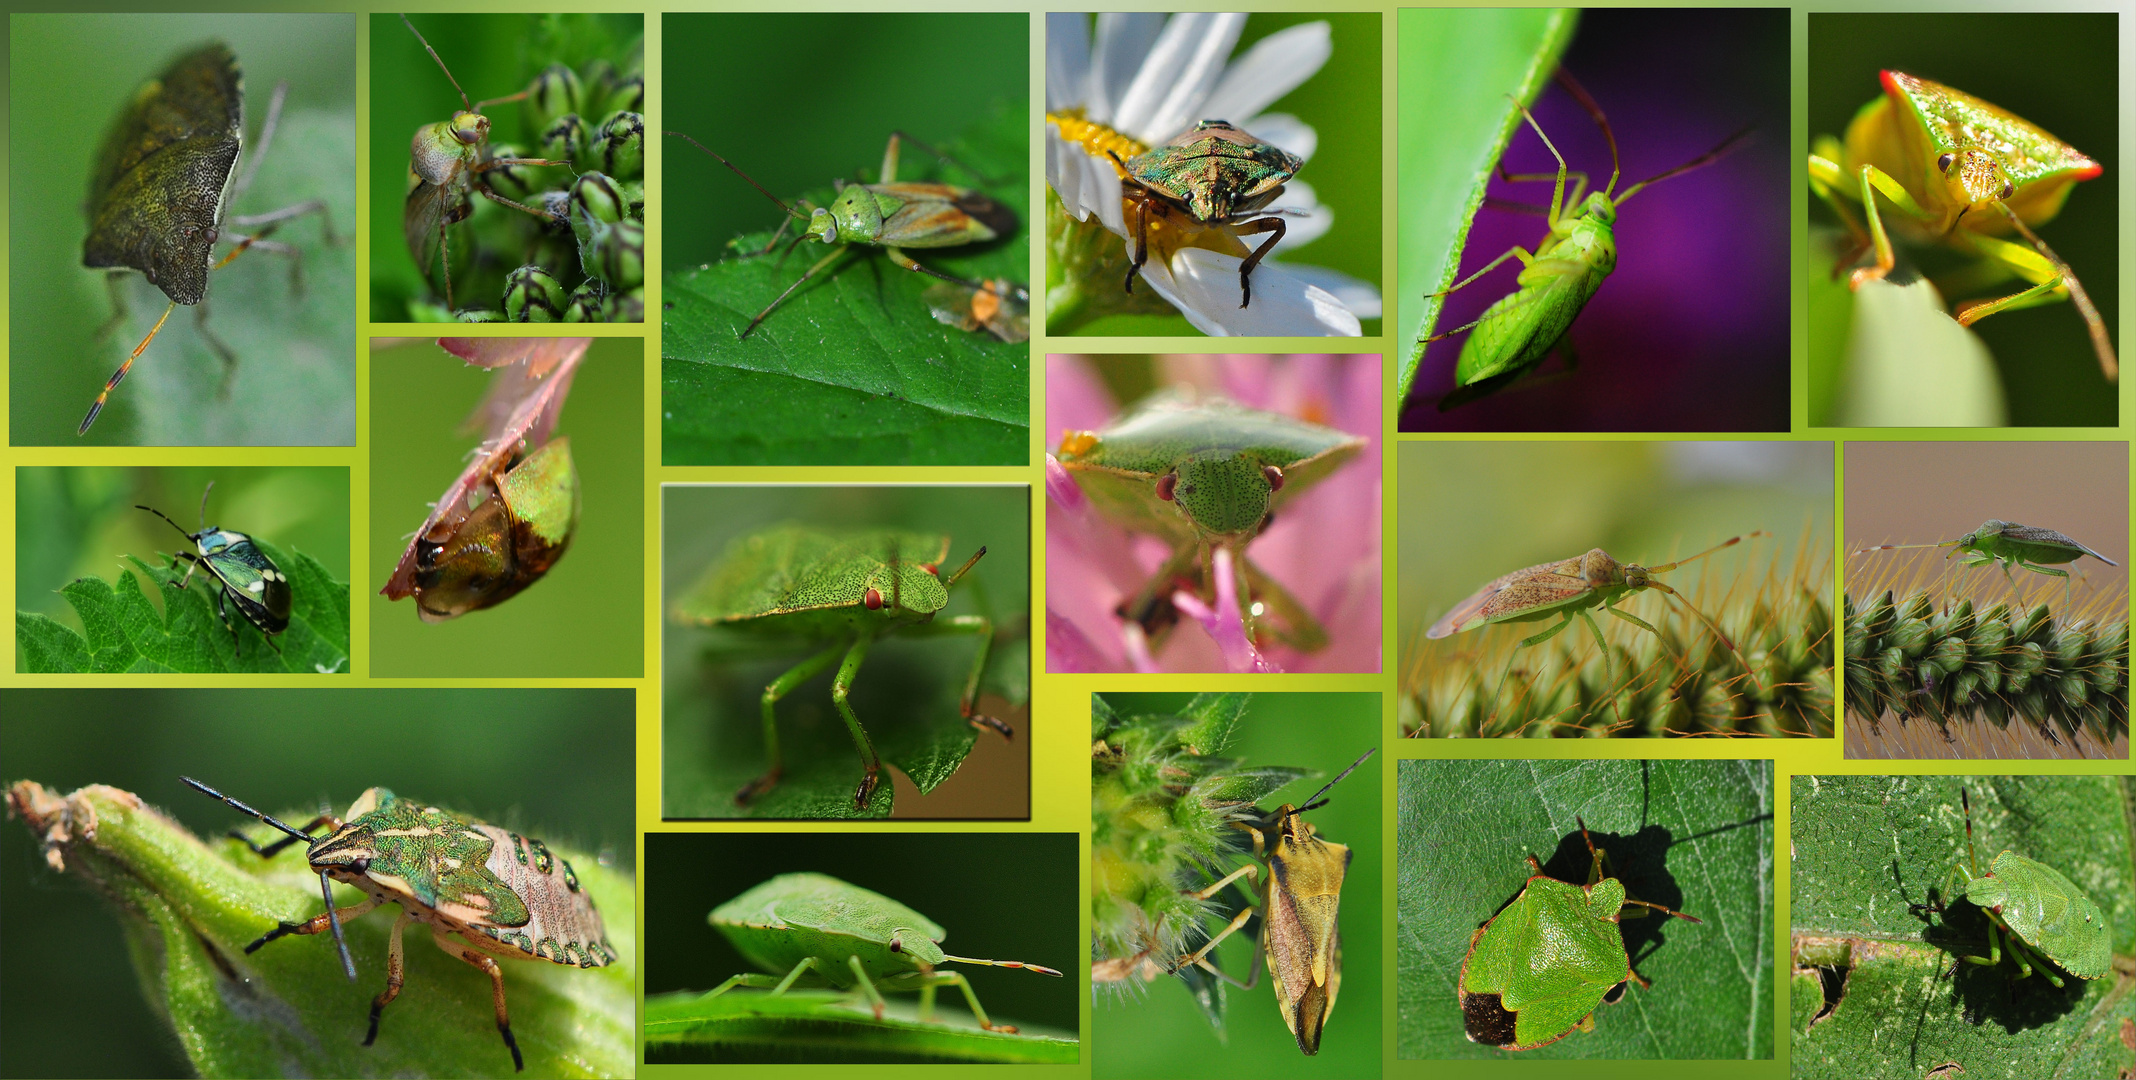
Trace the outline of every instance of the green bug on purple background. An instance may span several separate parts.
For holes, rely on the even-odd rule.
[[[567,860],[554,856],[544,843],[373,787],[365,791],[342,818],[323,813],[299,830],[186,776],[184,783],[286,834],[285,838],[264,846],[240,836],[260,857],[271,858],[298,841],[307,844],[306,859],[319,877],[325,911],[301,923],[283,922],[244,948],[248,955],[281,936],[332,932],[347,978],[357,978],[341,925],[385,903],[398,903],[403,911],[393,930],[386,988],[372,1001],[366,1047],[376,1042],[382,1010],[400,994],[404,965],[401,931],[411,922],[428,923],[437,947],[490,976],[497,1027],[518,1071],[525,1065],[509,1023],[503,975],[496,958],[538,960],[588,969],[618,962],[593,902]],[[334,906],[330,881],[338,881],[366,892],[367,900],[344,909]]]

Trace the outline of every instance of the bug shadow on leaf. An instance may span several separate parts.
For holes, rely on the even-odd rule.
[[[1682,911],[1683,893],[1665,867],[1666,853],[1675,840],[1668,829],[1650,823],[1632,834],[1614,834],[1588,828],[1587,836],[1604,855],[1603,876],[1617,878],[1624,883],[1627,897]],[[1634,970],[1666,940],[1665,927],[1676,920],[1652,911],[1647,917],[1622,916],[1619,926]],[[1562,837],[1551,858],[1543,864],[1546,875],[1584,885],[1594,862],[1580,830],[1574,829]]]
[[[1973,1024],[1994,1023],[2010,1034],[2049,1025],[2076,1009],[2088,993],[2090,982],[2058,971],[2066,985],[2058,989],[2036,969],[2032,976],[2021,978],[2005,942],[2003,962],[1992,967],[1968,963],[1958,958],[1965,955],[1984,956],[1988,955],[1990,922],[1978,906],[1962,901],[1953,902],[1942,895],[1941,886],[1930,886],[1926,905],[1909,903],[1909,909],[1924,922],[1921,941],[1948,954],[1945,965],[1938,974],[1938,981],[1951,980],[1951,999],[1964,1007],[1966,1021]],[[1945,905],[1939,917],[1935,911],[1938,903]]]

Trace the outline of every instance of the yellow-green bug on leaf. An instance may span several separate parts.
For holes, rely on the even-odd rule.
[[[1958,954],[1958,961],[1992,968],[2002,962],[2005,942],[2022,979],[2036,971],[2058,989],[2066,984],[2054,972],[2055,966],[2084,981],[2104,977],[2112,968],[2112,927],[2104,913],[2083,891],[2056,869],[2006,849],[1995,856],[1984,873],[1981,869],[1973,839],[1969,795],[1960,788],[1966,821],[1967,861],[1954,864],[1944,883],[1941,899],[1928,909],[1941,913],[1952,899],[1963,898],[1979,908],[1988,921],[1989,956]]]
[[[736,804],[747,805],[777,785],[784,771],[774,711],[778,699],[837,663],[831,698],[855,743],[864,770],[853,795],[856,811],[866,811],[880,781],[881,760],[873,741],[846,698],[873,643],[889,635],[967,634],[980,640],[960,702],[963,719],[1013,738],[1009,724],[976,712],[979,686],[991,645],[994,624],[983,615],[962,615],[936,620],[952,589],[987,551],[982,546],[946,578],[939,575],[952,543],[949,536],[891,529],[831,531],[790,523],[737,538],[671,610],[675,622],[701,626],[721,626],[766,637],[833,642],[785,672],[765,688],[761,701],[763,735],[768,761],[767,770],[736,794]]]
[[[568,861],[554,856],[544,843],[373,787],[364,792],[341,819],[323,813],[299,830],[186,776],[184,783],[286,834],[284,839],[263,846],[241,837],[258,855],[269,859],[297,842],[306,843],[309,867],[319,875],[325,911],[303,923],[282,923],[244,948],[247,955],[283,935],[332,932],[349,980],[357,977],[340,925],[385,903],[398,903],[403,911],[393,929],[386,987],[372,1002],[365,1046],[376,1042],[382,1010],[402,991],[403,929],[413,922],[428,923],[438,948],[485,973],[491,979],[497,1027],[518,1071],[524,1071],[523,1058],[511,1030],[499,958],[537,960],[584,968],[603,967],[618,961],[591,897],[585,893]],[[362,890],[368,899],[348,908],[335,908],[329,881],[338,881]]]
[[[2106,325],[2073,272],[2031,229],[2058,215],[2074,184],[2103,174],[2099,163],[2030,121],[1955,88],[1899,71],[1880,72],[1884,95],[1863,106],[1848,126],[1844,143],[1827,135],[1816,138],[1808,165],[1812,191],[1837,213],[1857,242],[1842,268],[1863,253],[1874,253],[1874,263],[1852,271],[1851,285],[1884,278],[1895,266],[1895,253],[1884,224],[1887,210],[1903,237],[1975,254],[2030,286],[2006,297],[1959,303],[1954,316],[1964,326],[1996,313],[2065,300],[2073,301],[2086,324],[2103,374],[2110,381],[2118,379],[2118,363]],[[2026,243],[2001,239],[2014,230]]]
[[[738,986],[770,989],[775,997],[797,984],[861,990],[869,1001],[876,1021],[884,1017],[883,991],[917,990],[921,994],[919,1016],[924,1021],[932,1019],[935,988],[952,985],[960,989],[980,1026],[989,1031],[1016,1033],[1015,1026],[993,1024],[961,972],[936,970],[946,962],[1024,969],[1060,978],[1062,971],[1026,962],[967,958],[944,953],[939,945],[948,932],[927,917],[889,897],[819,873],[789,873],[772,878],[715,908],[707,919],[748,959],[769,974],[735,974],[706,996],[714,998]]]

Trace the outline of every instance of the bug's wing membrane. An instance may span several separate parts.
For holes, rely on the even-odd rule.
[[[1581,571],[1581,558],[1574,558],[1533,566],[1509,573],[1491,582],[1458,604],[1427,631],[1426,638],[1442,638],[1473,627],[1524,613],[1531,619],[1541,617],[1560,604],[1590,591]]]
[[[2113,566],[2119,564],[2066,535],[2050,529],[2012,524],[2005,527],[2001,532],[2005,537],[2026,543],[2047,545],[2068,548],[2090,555]]]
[[[269,633],[281,633],[287,629],[292,608],[292,597],[287,577],[249,540],[225,548],[208,556],[210,567],[226,586],[231,600],[237,604],[248,619]]]

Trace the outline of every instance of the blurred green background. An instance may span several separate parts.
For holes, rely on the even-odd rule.
[[[269,813],[306,817],[327,805],[339,814],[368,786],[382,785],[547,841],[594,853],[627,867],[634,861],[633,696],[630,690],[436,689],[300,690],[257,688],[241,690],[0,690],[0,780],[32,779],[64,794],[91,782],[115,785],[163,808],[203,837],[216,837],[247,819],[180,784],[179,775],[193,776]],[[20,822],[0,821],[0,948],[9,961],[0,986],[0,1070],[11,1076],[190,1076],[167,1026],[144,1001],[118,922],[102,899],[74,879],[51,872]],[[367,970],[350,990],[349,1036],[359,1038],[364,1006],[383,974]],[[467,752],[501,738],[534,752],[504,755]]]
[[[1812,527],[1812,559],[1829,553],[1833,529],[1833,448],[1829,442],[1404,442],[1398,448],[1398,639],[1404,657],[1419,647],[1423,630],[1459,601],[1503,573],[1601,548],[1622,561],[1653,565],[1695,553],[1731,537],[1763,528],[1774,536],[1744,543],[1657,579],[1681,589],[1705,573],[1724,583],[1745,569],[1793,563],[1807,526]],[[1628,600],[1625,609],[1653,620],[1649,608],[1666,600]],[[1506,628],[1483,628],[1475,634],[1512,633]],[[1695,587],[1685,596],[1699,603]]]
[[[637,677],[643,668],[643,342],[636,338],[596,338],[575,377],[555,434],[569,437],[581,485],[582,513],[570,550],[545,577],[503,604],[436,625],[420,621],[412,601],[394,603],[375,593],[370,598],[372,676]],[[479,436],[459,430],[493,377],[422,341],[375,348],[372,355],[371,500],[369,543],[372,585],[383,586],[430,507],[458,475]]]
[[[371,320],[383,322],[409,321],[408,301],[432,296],[410,254],[402,232],[402,212],[408,190],[410,140],[423,125],[447,120],[464,106],[453,85],[397,14],[370,15],[370,64]],[[545,66],[558,61],[580,71],[592,59],[605,58],[619,69],[627,68],[633,46],[644,32],[641,14],[443,14],[428,11],[410,17],[472,102],[502,97],[524,91]],[[490,144],[515,144],[529,156],[536,156],[524,123],[524,106],[516,101],[482,110],[491,122]],[[497,285],[484,294],[455,274],[454,291],[457,305],[498,306]],[[476,222],[493,215],[525,215],[476,196]],[[461,227],[451,235],[457,247],[469,230]],[[554,167],[545,171],[558,181],[569,175]],[[590,125],[602,118],[582,117]]]
[[[2075,270],[2118,345],[2120,234],[2118,214],[2120,103],[2113,91],[2119,69],[2116,14],[1977,13],[1844,14],[1819,12],[1809,18],[1807,134],[1840,137],[1857,110],[1882,94],[1878,70],[1898,70],[1949,85],[2039,125],[2103,164],[2103,177],[2076,185],[2060,215],[2034,230]],[[2009,425],[2112,426],[2118,423],[2116,392],[2102,377],[2084,324],[2072,305],[2065,303],[1995,315],[1972,327],[1994,356],[2009,402]],[[1812,423],[1837,390],[1840,336],[1811,327]],[[1966,265],[1963,255],[1902,245],[1901,262],[1938,274]],[[1795,260],[1799,288],[1829,289],[1830,259],[1813,255]],[[1945,297],[1946,301],[1994,297],[2016,292],[2021,283],[2006,282]],[[1811,225],[1840,228],[1829,207],[1806,190]]]
[[[1343,954],[1342,985],[1317,1056],[1303,1056],[1280,1014],[1265,966],[1253,949],[1260,923],[1256,920],[1218,947],[1222,970],[1242,979],[1256,967],[1262,968],[1260,983],[1250,992],[1227,988],[1226,1039],[1220,1040],[1184,986],[1169,977],[1125,995],[1098,989],[1092,1015],[1093,1076],[1102,1079],[1211,1077],[1372,1077],[1380,1074],[1382,995],[1382,779],[1392,767],[1388,756],[1377,754],[1328,793],[1329,803],[1304,817],[1327,841],[1349,845],[1353,849],[1339,912]],[[1382,702],[1379,694],[1256,693],[1224,754],[1252,765],[1312,768],[1321,775],[1297,781],[1261,803],[1266,808],[1304,801],[1381,739]],[[1103,694],[1115,711],[1121,715],[1176,714],[1192,694]],[[1227,909],[1239,899],[1236,890],[1226,888]]]
[[[939,148],[998,107],[1026,105],[1032,17],[1025,14],[864,13],[669,14],[662,21],[666,66],[662,127],[689,135],[724,156],[781,200],[829,186],[831,180],[876,174],[890,133],[900,129]],[[720,259],[735,236],[775,228],[782,215],[772,203],[712,158],[680,139],[662,140],[668,198],[663,208],[663,248],[669,269]],[[901,172],[918,167],[922,176],[940,176],[941,165],[908,147],[901,156]],[[797,56],[827,53],[825,63],[797,62]]]
[[[1262,111],[1293,114],[1314,128],[1319,140],[1314,155],[1298,175],[1335,216],[1330,232],[1308,245],[1275,253],[1281,261],[1325,266],[1382,287],[1383,300],[1392,305],[1382,281],[1382,154],[1383,150],[1382,15],[1377,12],[1254,12],[1231,55],[1241,57],[1254,43],[1278,31],[1306,22],[1330,22],[1334,50],[1326,65],[1304,83]],[[1118,315],[1093,320],[1076,329],[1079,336],[1201,336],[1181,315]],[[1361,321],[1365,337],[1379,335],[1382,320],[1366,319]]]
[[[648,833],[644,888],[647,996],[676,991],[709,991],[734,974],[756,971],[708,921],[709,911],[779,873],[821,872],[900,901],[946,928],[945,951],[969,957],[1033,962],[1071,973],[1060,980],[1022,971],[951,964],[944,969],[965,972],[979,1001],[996,1023],[1014,1023],[1033,1033],[1041,1027],[1073,1036],[1078,1028],[1080,954],[1077,913],[1077,837],[1064,833],[874,833],[750,834]],[[937,993],[937,1008],[947,1015],[969,1016],[962,994],[947,987]],[[686,1053],[669,1058],[652,1051],[651,1062],[700,1060]],[[899,993],[888,1000],[911,1002],[913,995]],[[737,995],[768,991],[736,989]]]
[[[354,444],[355,23],[351,15],[225,14],[17,14],[10,17],[9,238],[10,441],[15,445],[143,444],[156,445]],[[113,313],[103,274],[80,266],[89,177],[102,137],[138,88],[186,51],[215,38],[230,44],[245,74],[245,148],[236,169],[249,168],[275,85],[286,80],[290,88],[275,140],[250,190],[225,213],[256,215],[312,199],[326,199],[340,246],[325,246],[316,215],[290,221],[272,239],[302,247],[306,291],[292,296],[287,258],[253,251],[209,279],[210,328],[241,358],[227,395],[222,394],[223,365],[195,330],[192,310],[176,310],[83,441],[73,434],[95,394],[170,302],[138,273],[123,279],[131,318],[99,344],[95,333]]]
[[[349,476],[346,468],[312,467],[237,468],[233,467],[22,467],[16,470],[16,609],[47,615],[80,632],[82,621],[57,590],[82,576],[114,580],[127,553],[158,566],[165,561],[160,554],[197,548],[157,517],[134,508],[137,504],[155,507],[191,532],[199,529],[202,490],[215,483],[207,504],[207,525],[227,527],[317,559],[338,582],[349,580]]]
[[[991,732],[977,732],[972,755],[931,797],[923,797],[893,768],[883,782],[896,782],[896,816],[1029,819],[1029,694],[1030,490],[1026,485],[872,486],[667,485],[663,489],[663,656],[662,815],[668,819],[735,816],[734,793],[764,769],[759,700],[764,686],[823,645],[682,625],[672,620],[672,608],[738,538],[788,521],[824,528],[898,527],[949,535],[950,552],[941,569],[949,574],[983,544],[988,552],[956,587],[940,617],[983,613],[995,622],[996,640],[982,688],[981,707],[1019,731],[1012,744]],[[851,704],[880,747],[897,738],[901,719],[933,708],[953,719],[977,641],[967,635],[889,639],[874,645],[852,689]],[[814,760],[834,762],[848,791],[861,772],[851,738],[829,699],[830,672],[803,683],[777,705],[789,780]]]

